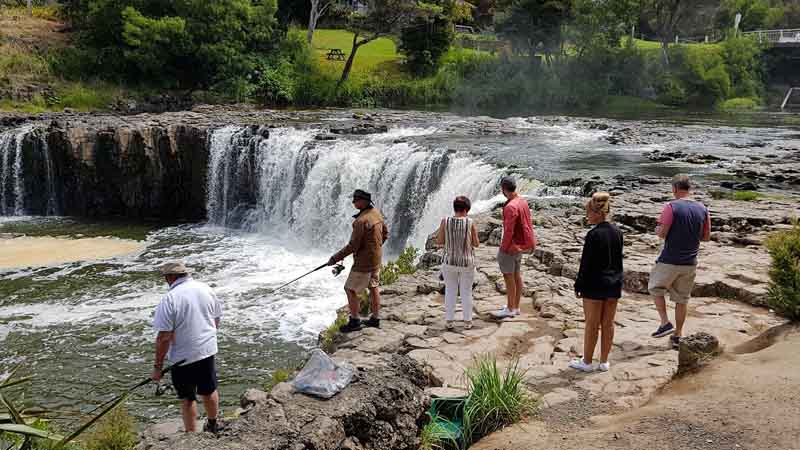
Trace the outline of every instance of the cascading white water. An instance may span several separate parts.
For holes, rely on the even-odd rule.
[[[33,127],[27,126],[0,133],[0,153],[2,153],[2,160],[0,170],[0,215],[8,216],[13,215],[25,215],[25,199],[22,157],[23,142],[26,135],[32,131]]]
[[[33,124],[0,133],[0,215],[7,216],[20,216],[29,213],[28,196],[32,194],[26,191],[26,176],[38,176],[33,173],[25,174],[24,147],[26,140],[33,139],[36,146],[34,154],[41,155],[44,180],[44,194],[47,198],[41,207],[36,207],[35,214],[56,215],[60,212],[57,197],[54,165],[50,153],[46,138]]]
[[[386,217],[391,230],[390,251],[397,251],[407,244],[421,246],[438,224],[439,219],[450,212],[452,197],[465,194],[475,200],[487,199],[495,192],[499,173],[493,166],[481,162],[466,154],[424,148],[412,143],[398,141],[398,137],[425,133],[425,130],[401,129],[384,134],[355,139],[344,138],[333,142],[319,142],[313,138],[320,130],[302,130],[287,128],[271,130],[269,138],[254,136],[246,128],[224,127],[211,135],[211,159],[208,174],[208,217],[211,224],[245,229],[278,235],[290,230],[299,239],[323,248],[335,248],[349,234],[350,216],[355,212],[351,203],[351,194],[357,187],[372,192],[374,201]]]
[[[47,193],[46,215],[56,215],[60,214],[59,205],[56,195],[55,173],[54,166],[49,149],[49,145],[45,136],[40,141],[45,172],[45,178]]]

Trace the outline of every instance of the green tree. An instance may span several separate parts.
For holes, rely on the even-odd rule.
[[[680,26],[686,22],[691,12],[692,4],[686,0],[643,0],[644,17],[646,17],[649,25],[656,33],[662,45],[662,52],[665,64],[668,68],[670,63],[669,52],[669,45],[673,41]]]
[[[272,49],[279,36],[273,30],[275,24],[276,0],[178,0],[167,2],[156,0],[98,0],[74,1],[67,5],[67,13],[80,33],[80,45],[94,53],[96,67],[128,81],[154,83],[166,86],[192,89],[228,86],[247,79],[257,65],[258,59]]]
[[[510,40],[516,49],[525,49],[533,58],[538,50],[544,53],[549,60],[553,54],[561,51],[564,39],[563,26],[571,17],[572,9],[572,0],[512,0],[503,5],[507,9],[498,21],[496,29],[498,33]]]
[[[353,34],[352,47],[338,83],[340,87],[349,77],[358,49],[362,46],[380,37],[395,33],[408,24],[419,13],[419,8],[415,0],[368,0],[366,13],[352,12],[348,24],[348,28]]]
[[[741,14],[742,18],[738,29],[744,31],[759,29],[764,27],[770,12],[770,6],[767,0],[722,0],[716,18],[717,26],[721,29],[730,29],[734,27],[736,14]]]
[[[759,97],[763,87],[763,80],[762,49],[755,40],[742,37],[731,36],[723,44],[723,56],[736,97]]]
[[[416,18],[402,30],[400,48],[406,55],[407,67],[414,74],[418,76],[425,76],[435,73],[440,64],[442,56],[448,51],[453,39],[452,23],[446,15],[439,14],[428,16],[420,16]]]
[[[572,25],[573,35],[572,39],[580,57],[587,49],[609,48],[617,48],[622,45],[624,36],[629,35],[631,29],[639,19],[641,12],[640,0],[575,0],[573,13],[575,18]]]

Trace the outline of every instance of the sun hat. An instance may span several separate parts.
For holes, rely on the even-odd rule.
[[[180,261],[176,261],[172,262],[169,262],[161,266],[159,270],[160,270],[161,275],[180,275],[189,274],[190,270],[186,267],[184,263]]]
[[[365,191],[360,189],[356,189],[353,194],[353,199],[360,199],[368,201],[371,205],[373,203],[371,197],[371,193]]]

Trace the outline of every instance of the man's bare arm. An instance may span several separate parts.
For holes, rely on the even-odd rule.
[[[163,367],[163,363],[172,341],[173,340],[174,332],[160,331],[157,336],[156,343],[154,369],[158,369],[160,371]]]

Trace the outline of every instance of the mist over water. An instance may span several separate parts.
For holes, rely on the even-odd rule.
[[[196,271],[195,277],[214,286],[225,306],[220,333],[220,378],[224,410],[231,411],[244,388],[261,385],[274,368],[296,366],[346,301],[342,288],[346,273],[336,279],[325,269],[273,295],[271,289],[321,264],[349,239],[353,189],[369,190],[392,231],[386,254],[393,255],[409,244],[421,247],[442,217],[450,213],[455,195],[468,195],[473,201],[473,214],[488,210],[501,201],[496,186],[503,173],[514,172],[522,179],[520,190],[533,196],[569,196],[570,189],[542,185],[541,180],[579,176],[630,174],[713,173],[719,166],[693,167],[652,163],[643,153],[658,148],[740,156],[750,153],[727,145],[769,140],[760,152],[769,153],[779,146],[800,146],[796,131],[779,128],[740,129],[735,127],[664,124],[664,130],[679,130],[672,141],[612,146],[605,139],[610,132],[581,126],[574,121],[543,118],[497,119],[453,117],[433,121],[424,113],[409,113],[408,124],[395,126],[388,133],[366,136],[341,136],[332,142],[315,139],[325,128],[319,125],[270,129],[268,138],[262,130],[233,125],[211,131],[207,187],[208,223],[153,228],[146,236],[146,246],[140,253],[105,261],[90,261],[0,272],[0,373],[19,361],[38,375],[28,399],[48,406],[87,410],[150,373],[153,348],[152,313],[167,288],[153,270],[168,260],[182,259]],[[0,224],[44,224],[56,234],[70,234],[70,224],[59,218],[24,217],[31,195],[25,191],[21,143],[40,138],[35,128],[23,127],[0,133]],[[128,406],[143,420],[179,414],[172,398],[155,398],[145,390]],[[53,183],[51,154],[40,146],[46,161],[44,182]],[[48,194],[48,211],[58,212],[57,196]]]

